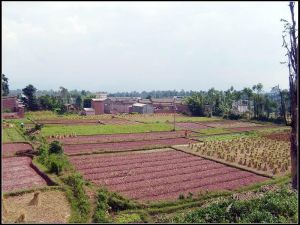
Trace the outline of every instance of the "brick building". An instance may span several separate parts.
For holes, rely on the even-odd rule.
[[[16,96],[11,96],[13,97],[2,97],[2,116],[4,119],[13,118],[23,118],[24,116],[25,109],[23,104],[18,100]]]
[[[107,98],[101,98],[97,99],[92,99],[91,103],[91,107],[95,110],[95,115],[104,114],[104,103],[106,99]]]

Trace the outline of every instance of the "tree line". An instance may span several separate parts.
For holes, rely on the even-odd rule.
[[[266,93],[263,92],[263,85],[259,82],[257,85],[253,85],[251,88],[247,87],[241,90],[236,90],[232,87],[225,91],[219,91],[212,88],[207,91],[201,91],[188,96],[185,101],[188,105],[192,115],[199,116],[220,116],[231,119],[238,119],[244,117],[250,119],[254,119],[266,121],[284,122],[288,125],[288,115],[290,115],[290,100],[288,90],[279,88],[279,85],[272,88],[270,92]],[[242,113],[238,107],[243,107]]]

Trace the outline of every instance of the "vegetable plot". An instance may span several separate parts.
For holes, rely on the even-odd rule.
[[[35,187],[46,186],[47,184],[46,182],[43,178],[38,175],[34,169],[30,167],[31,161],[32,160],[28,157],[12,157],[8,158],[2,158],[2,168],[3,174],[2,178],[3,180],[2,187],[4,192],[9,191],[15,191],[15,190],[31,188]]]
[[[122,155],[109,155],[71,156],[70,160],[78,171],[83,174],[84,178],[97,184],[107,186],[110,190],[119,192],[125,196],[138,200],[173,200],[179,197],[180,194],[196,193],[201,191],[205,191],[225,189],[234,189],[246,185],[266,180],[266,178],[258,175],[231,167],[182,152],[171,150],[167,150],[162,152],[140,153],[130,153]]]

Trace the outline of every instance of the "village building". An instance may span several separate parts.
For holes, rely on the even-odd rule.
[[[23,118],[24,116],[25,108],[21,101],[17,99],[16,95],[11,97],[2,97],[2,118],[6,119],[11,118]]]
[[[237,114],[241,114],[245,113],[249,111],[249,101],[247,100],[240,100],[238,101],[234,101],[232,104],[232,111],[233,111]],[[251,108],[252,104],[250,101],[250,106]]]
[[[154,113],[154,109],[152,105],[148,104],[139,103],[135,103],[131,106],[129,111],[132,113],[139,113],[141,114]]]
[[[91,104],[91,108],[93,108],[95,112],[95,116],[96,115],[104,114],[105,102],[106,98],[98,98],[100,99],[94,98],[96,99],[92,99]]]
[[[90,115],[95,115],[95,110],[92,108],[83,108],[82,112],[80,113],[83,115],[89,116]]]
[[[130,107],[140,99],[141,98],[135,97],[109,97],[105,100],[104,107],[104,112],[109,114],[126,113],[130,113]]]

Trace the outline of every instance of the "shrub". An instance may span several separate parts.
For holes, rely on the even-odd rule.
[[[62,144],[58,141],[53,141],[50,143],[49,154],[54,154],[52,153],[57,154],[61,154],[63,153],[63,149]]]
[[[129,200],[123,197],[116,193],[111,193],[108,198],[108,204],[110,208],[114,211],[118,211],[123,210],[132,209],[136,208],[136,205]]]
[[[39,155],[37,159],[38,161],[39,162],[44,165],[47,165],[48,163],[48,154],[49,154],[47,145],[41,145],[38,149],[38,155]]]
[[[282,189],[276,192],[270,192],[266,194],[262,198],[242,201],[238,200],[226,200],[218,203],[214,203],[206,207],[181,215],[176,215],[175,217],[167,219],[173,222],[180,223],[280,223],[285,222],[292,223],[296,223],[298,219],[298,200],[297,193],[286,189]]]
[[[77,173],[76,173],[62,179],[70,188],[72,192],[72,198],[71,196],[72,206],[73,210],[75,210],[77,215],[73,220],[72,222],[86,222],[88,218],[90,211],[90,204],[88,198],[85,193],[84,188],[84,181],[81,175]]]
[[[123,214],[116,217],[115,222],[118,223],[136,223],[143,222],[143,221],[140,215],[136,213],[131,213],[133,214]]]
[[[49,172],[54,173],[58,175],[61,174],[62,171],[69,166],[69,164],[65,156],[64,155],[60,155],[52,154],[48,157],[48,161],[47,163],[49,171]]]
[[[97,204],[96,209],[94,214],[93,219],[95,223],[106,223],[110,222],[108,212],[109,207],[108,204],[108,193],[106,189],[102,188],[101,187],[98,191],[97,200]]]
[[[185,197],[184,194],[181,193],[178,198],[178,199],[182,200],[186,198]]]

